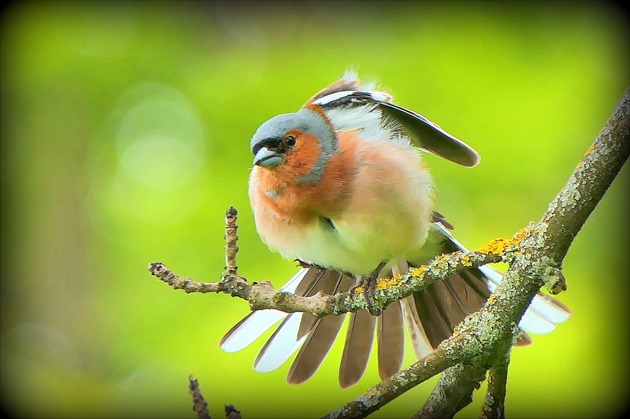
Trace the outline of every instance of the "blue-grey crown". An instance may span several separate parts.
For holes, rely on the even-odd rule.
[[[296,129],[301,131],[310,133],[318,138],[321,151],[320,155],[311,172],[297,181],[304,183],[312,183],[318,181],[322,175],[329,157],[335,153],[337,149],[337,141],[331,125],[321,115],[314,111],[303,108],[294,113],[282,114],[274,117],[263,123],[256,131],[252,137],[250,144],[250,148],[253,152],[262,145],[273,140],[280,140],[289,132]]]

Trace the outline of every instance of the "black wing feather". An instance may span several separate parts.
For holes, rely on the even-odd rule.
[[[477,152],[453,136],[449,134],[423,116],[419,114],[384,100],[379,100],[377,94],[364,91],[349,91],[345,92],[335,92],[330,96],[342,93],[347,93],[329,101],[326,96],[320,97],[314,102],[325,110],[340,107],[366,106],[370,104],[378,106],[384,117],[396,122],[400,125],[414,145],[426,151],[453,162],[468,167],[472,167],[479,163],[480,158]]]

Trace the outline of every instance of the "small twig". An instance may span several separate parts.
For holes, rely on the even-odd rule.
[[[240,411],[236,409],[236,407],[230,404],[226,404],[225,407],[225,413],[227,418],[230,419],[241,419]]]
[[[188,293],[201,293],[220,292],[219,283],[208,283],[200,282],[187,278],[182,278],[171,271],[161,262],[153,262],[148,265],[148,269],[150,273],[175,289],[181,289]]]
[[[208,404],[203,397],[199,389],[198,382],[191,374],[189,377],[189,391],[191,395],[193,402],[193,409],[197,414],[198,419],[210,419],[210,416],[207,407]]]
[[[489,370],[488,379],[488,387],[484,399],[484,403],[482,407],[481,419],[500,419],[505,418],[505,401],[507,381],[508,369],[510,358],[511,346],[508,346],[504,352],[499,358],[493,367]]]
[[[226,212],[225,221],[225,234],[224,238],[226,242],[225,251],[225,256],[226,264],[225,269],[228,275],[232,276],[237,274],[236,255],[239,249],[236,245],[238,239],[237,232],[238,227],[236,223],[237,217],[237,210],[231,206]]]

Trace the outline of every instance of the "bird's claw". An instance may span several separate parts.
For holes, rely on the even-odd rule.
[[[385,265],[384,261],[368,276],[360,278],[357,282],[356,285],[351,288],[351,291],[353,291],[360,286],[362,289],[362,294],[366,302],[366,308],[369,313],[374,316],[379,316],[383,310],[380,308],[375,306],[373,302],[374,298],[374,294],[378,282],[378,278],[380,273],[382,269]]]
[[[363,287],[363,293],[366,303],[366,308],[370,314],[374,316],[378,316],[381,314],[382,310],[373,304],[373,299],[376,281],[371,281],[372,283],[367,286]]]

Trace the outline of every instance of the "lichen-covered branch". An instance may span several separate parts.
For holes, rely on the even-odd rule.
[[[461,362],[471,362],[474,356],[478,351],[479,341],[473,334],[457,333],[450,338],[440,344],[436,350],[414,364],[367,390],[359,397],[324,417],[328,419],[341,418],[363,418],[377,410],[381,407],[415,386],[451,367]]]
[[[630,89],[628,89],[618,103],[613,113],[583,157],[565,185],[550,204],[541,222],[547,226],[542,238],[546,249],[547,256],[559,262],[564,258],[573,240],[588,217],[602,198],[610,185],[627,160],[630,154]]]
[[[238,227],[236,223],[237,217],[237,210],[232,206],[226,211],[225,224],[225,234],[224,238],[226,243],[225,250],[225,255],[226,263],[225,270],[228,275],[237,275],[236,254],[238,252],[238,248],[236,245],[238,239],[237,232]]]
[[[488,373],[488,387],[484,399],[484,403],[482,407],[481,419],[499,419],[505,417],[505,401],[507,382],[508,369],[510,358],[511,346],[508,346],[503,354],[498,359]]]
[[[438,382],[422,409],[413,417],[415,419],[447,418],[453,416],[464,407],[471,403],[473,391],[479,388],[481,382],[485,379],[486,371],[486,367],[460,363],[448,369],[442,373]]]
[[[162,262],[151,262],[147,269],[155,276],[175,289],[181,289],[189,293],[222,293],[248,300],[252,310],[275,309],[287,312],[308,312],[318,317],[341,314],[367,308],[365,296],[360,287],[351,291],[332,295],[319,293],[309,298],[275,290],[270,282],[249,283],[243,276],[225,274],[219,282],[204,283],[181,277],[172,272]],[[380,280],[376,288],[369,298],[375,308],[382,309],[391,303],[411,294],[436,281],[444,279],[457,271],[503,261],[510,262],[518,250],[518,241],[522,235],[517,235],[513,240],[502,239],[496,240],[476,251],[458,252],[440,256],[428,264],[411,270],[406,274],[387,279]]]

